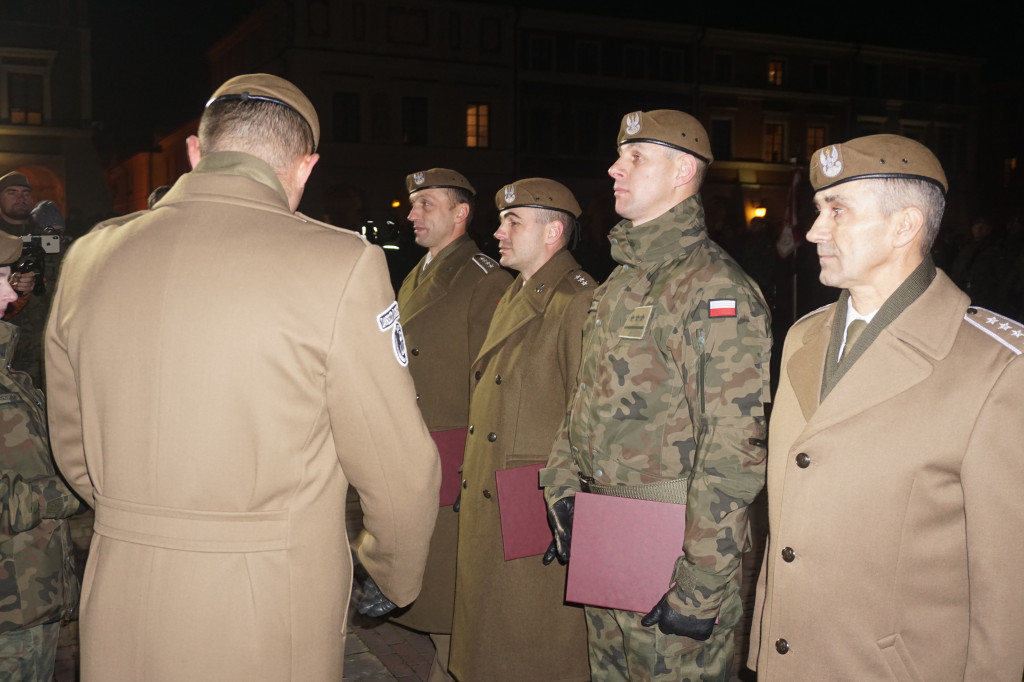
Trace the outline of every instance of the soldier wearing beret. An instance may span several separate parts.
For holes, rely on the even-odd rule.
[[[202,114],[198,134],[186,141],[193,170],[180,178],[155,208],[106,222],[75,242],[65,258],[45,336],[53,452],[69,483],[96,509],[81,618],[82,680],[341,680],[352,561],[345,526],[345,495],[351,483],[361,496],[365,530],[355,547],[359,559],[389,598],[403,605],[417,597],[437,506],[439,475],[436,450],[420,417],[383,252],[357,234],[315,221],[295,211],[318,156],[319,122],[312,104],[294,84],[270,74],[247,74],[230,79],[214,92]],[[279,273],[301,267],[301,291],[281,287]]]
[[[72,556],[73,544],[66,519],[85,507],[57,473],[50,453],[43,395],[28,375],[10,367],[19,336],[19,328],[0,321],[0,442],[0,591],[4,604],[0,611],[0,678],[7,680],[52,680],[61,619],[74,611],[78,604],[79,586]],[[22,240],[15,236],[0,233],[0,305],[5,305],[18,297],[9,284],[10,264],[17,261],[22,251]]]
[[[570,190],[554,180],[530,177],[502,187],[494,199],[502,221],[494,236],[500,244],[501,264],[520,273],[500,300],[483,345],[472,367],[473,391],[470,406],[470,427],[462,473],[465,482],[461,500],[458,560],[450,670],[458,679],[515,682],[526,680],[589,680],[590,673],[586,652],[586,631],[583,609],[563,603],[565,568],[545,568],[536,556],[505,561],[495,471],[545,463],[576,383],[582,344],[582,329],[595,285],[566,248],[582,211]]]
[[[458,467],[464,449],[469,408],[470,367],[482,345],[498,301],[512,279],[492,258],[482,253],[466,231],[472,220],[475,190],[465,177],[452,169],[436,168],[410,174],[405,180],[411,205],[409,216],[418,246],[428,248],[425,255],[404,280],[398,295],[399,311],[410,351],[410,366],[423,418],[441,450],[445,480],[442,490],[458,485]],[[451,679],[446,671],[453,613],[458,529],[459,520],[449,500],[444,500],[432,538],[422,594],[407,612],[395,617],[398,623],[429,633],[437,651],[431,671],[431,680]]]
[[[585,337],[579,384],[566,422],[542,475],[555,533],[554,553],[564,563],[569,557],[574,494],[579,491],[686,505],[685,541],[663,598],[645,614],[587,606],[591,670],[595,680],[729,680],[734,663],[735,631],[743,619],[740,594],[741,558],[748,544],[748,506],[763,485],[765,460],[765,401],[768,397],[770,322],[766,305],[756,285],[722,249],[708,238],[699,190],[713,155],[702,124],[684,112],[660,110],[626,114],[618,134],[618,160],[610,167],[617,213],[624,218],[609,235],[617,268],[597,290],[584,329]]]
[[[770,434],[768,480],[770,537],[758,588],[749,664],[762,680],[1020,680],[1024,671],[1024,599],[1019,570],[1024,561],[1024,545],[1018,536],[1024,525],[1024,418],[1024,326],[973,305],[928,256],[943,215],[947,179],[937,158],[922,144],[897,135],[872,135],[825,147],[811,156],[810,177],[819,214],[806,238],[817,247],[823,284],[841,289],[838,302],[811,313],[793,325],[786,339]]]

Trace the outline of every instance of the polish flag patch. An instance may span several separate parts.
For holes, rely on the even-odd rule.
[[[713,299],[709,301],[709,314],[711,318],[736,317],[736,299]]]

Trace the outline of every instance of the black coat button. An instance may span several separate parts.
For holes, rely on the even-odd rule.
[[[790,646],[786,639],[781,638],[776,641],[775,646],[777,652],[783,655],[789,652]]]
[[[805,453],[799,453],[795,458],[797,466],[804,469],[809,467],[811,461],[809,455]]]
[[[788,563],[794,561],[795,557],[795,552],[791,547],[786,547],[781,551],[781,555],[784,561]]]
[[[501,375],[496,375],[495,379],[495,383],[499,385],[502,383],[502,379]]]
[[[478,381],[480,380],[482,376],[482,372],[480,371],[476,371],[474,375],[475,379]]]
[[[490,499],[492,495],[490,491],[486,489],[482,493],[485,498]]]
[[[464,478],[462,481],[462,487],[463,489],[467,489],[468,485],[468,480],[467,482]]]
[[[420,352],[418,348],[414,348],[411,350],[411,354],[414,356],[418,356]]]
[[[474,426],[472,425],[471,424],[468,428],[468,433],[471,435],[473,435],[474,431]]]
[[[487,439],[488,441],[494,443],[497,439],[497,434],[493,432],[492,432],[488,434]]]

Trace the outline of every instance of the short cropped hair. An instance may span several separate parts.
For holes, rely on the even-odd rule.
[[[561,246],[566,247],[570,242],[572,236],[578,228],[578,220],[571,214],[561,210],[542,208],[538,208],[537,218],[540,223],[545,225],[551,222],[559,221],[563,224],[563,229],[561,237]]]
[[[913,206],[918,208],[924,213],[924,234],[921,244],[922,256],[929,253],[938,235],[945,206],[945,199],[942,189],[932,182],[908,178],[878,178],[881,188],[876,197],[878,207],[881,213],[887,217],[900,210]]]
[[[696,163],[696,170],[695,179],[698,187],[702,186],[708,170],[709,164],[700,158],[690,153]],[[663,146],[663,153],[666,158],[673,160],[684,154],[688,153],[672,147],[667,146]]]
[[[466,223],[467,228],[471,225],[474,214],[474,197],[472,193],[466,189],[455,187],[447,187],[445,188],[453,209],[461,203],[467,204],[468,208]]]
[[[205,110],[201,118],[198,137],[202,155],[220,151],[235,151],[248,153],[265,161],[276,171],[284,171],[298,160],[312,153],[314,148],[313,136],[308,123],[293,109],[274,102],[255,100],[223,100],[211,103]]]

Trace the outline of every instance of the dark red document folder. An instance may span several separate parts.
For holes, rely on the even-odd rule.
[[[442,473],[442,479],[439,496],[439,506],[443,507],[453,505],[461,489],[461,477],[459,470],[462,465],[465,447],[467,428],[434,431],[430,434],[436,445],[439,453]]]
[[[685,528],[685,505],[648,501],[585,493],[577,493],[576,497],[566,595],[566,601],[608,608],[646,613],[652,609],[670,587],[676,559],[681,555]]]
[[[553,536],[548,526],[543,491],[538,485],[538,472],[544,465],[538,463],[495,472],[505,561],[543,554],[548,547]]]

